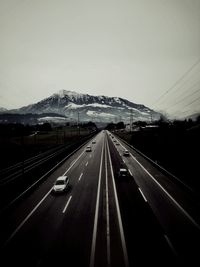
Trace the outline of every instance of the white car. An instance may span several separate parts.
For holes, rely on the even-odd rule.
[[[69,185],[69,178],[66,176],[61,176],[59,177],[58,177],[54,184],[53,189],[52,189],[54,193],[60,193],[66,191]]]
[[[95,144],[96,142],[96,140],[94,140],[93,139],[92,144]]]

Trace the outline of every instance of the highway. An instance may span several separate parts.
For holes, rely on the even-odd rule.
[[[120,267],[144,266],[149,265],[160,266],[194,266],[193,263],[199,261],[198,253],[199,247],[199,205],[189,194],[166,177],[158,170],[123,142],[106,131],[102,131],[95,137],[96,143],[92,144],[94,137],[67,159],[38,186],[12,208],[1,214],[0,226],[1,232],[0,238],[1,246],[1,266],[60,266],[58,265],[89,267],[107,266]],[[68,175],[70,183],[69,191],[59,195],[52,194],[52,186],[59,175]],[[129,176],[122,179],[118,174],[120,167],[126,167],[129,171]],[[130,157],[123,157],[123,151],[126,147],[130,152]],[[92,152],[84,151],[87,145],[92,145]],[[118,145],[112,140],[117,139]]]
[[[0,213],[11,203],[16,202],[16,200],[28,190],[28,191],[46,177],[46,174],[50,173],[55,167],[56,163],[60,164],[63,161],[76,151],[76,148],[81,146],[85,142],[95,134],[91,133],[90,135],[80,139],[77,137],[77,141],[67,145],[65,144],[57,146],[44,152],[15,164],[4,169],[0,170]]]

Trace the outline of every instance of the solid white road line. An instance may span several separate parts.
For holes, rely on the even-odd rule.
[[[74,160],[73,160],[70,165],[73,165],[74,164]]]
[[[7,240],[4,245],[5,246],[7,245],[16,234],[22,227],[31,216],[42,203],[47,197],[50,193],[52,189],[52,187],[48,192],[41,200],[33,209],[20,224],[11,235]],[[84,150],[79,156],[73,163],[66,171],[63,175],[65,175],[73,166],[84,153]]]
[[[169,194],[155,178],[150,174],[148,170],[146,170],[144,166],[130,153],[131,156],[140,166],[150,177],[162,190],[174,203],[181,211],[181,212],[185,214],[185,215],[194,225],[196,227],[200,230],[200,226],[188,213],[173,197]],[[121,146],[125,149],[125,147],[120,143],[122,142],[119,142]]]
[[[118,220],[119,226],[120,234],[122,245],[123,252],[124,258],[125,267],[129,267],[129,263],[127,249],[125,239],[123,227],[122,222],[120,210],[119,205],[117,194],[114,178],[114,174],[113,171],[111,158],[110,153],[109,146],[107,146],[108,148],[108,153],[110,165],[111,172],[113,185],[114,191],[115,200],[116,204]]]
[[[81,175],[79,177],[78,181],[80,181],[82,177],[83,173],[81,173]]]
[[[186,212],[182,206],[181,208],[181,205],[168,193],[156,179],[146,170],[136,158],[134,158],[134,159],[141,167],[152,179],[162,190],[174,203],[182,212],[183,213],[184,213],[187,218],[200,230],[200,226],[198,224],[187,212],[187,210]],[[133,155],[131,154],[130,154],[131,156]]]
[[[133,176],[131,171],[130,170],[129,168],[129,172],[131,176]]]
[[[79,156],[73,163],[73,164],[70,165],[70,166],[63,175],[65,175],[74,165],[80,158],[85,152],[84,150]]]
[[[66,213],[65,212],[72,198],[72,195],[71,195],[68,200],[62,212],[62,213]]]
[[[17,233],[26,222],[31,216],[35,211],[41,204],[46,198],[50,193],[51,192],[53,187],[47,192],[47,193],[35,207],[27,216],[20,224],[11,235],[7,240],[4,245],[5,247]]]
[[[107,266],[109,267],[111,262],[110,253],[110,227],[109,210],[109,204],[108,187],[108,178],[107,161],[107,154],[105,150],[105,161],[106,177],[106,228],[107,244]]]
[[[104,141],[103,139],[103,144],[101,154],[100,166],[99,171],[98,189],[97,190],[96,206],[95,210],[94,225],[93,232],[92,243],[90,259],[90,267],[93,267],[94,265],[95,253],[96,245],[97,227],[98,219],[99,207],[100,189],[101,182],[102,170],[103,155],[104,147]]]
[[[178,255],[175,249],[167,235],[164,235],[165,238],[169,246],[173,252],[175,256],[176,255],[178,258]]]
[[[145,201],[146,203],[147,201],[147,200],[142,191],[138,186],[138,188],[142,196]]]

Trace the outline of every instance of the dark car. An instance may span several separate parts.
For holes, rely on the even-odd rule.
[[[87,146],[85,151],[87,152],[91,152],[92,150],[91,146]]]
[[[124,178],[128,177],[128,170],[125,168],[120,168],[119,171],[119,177],[123,177],[121,178],[125,177]]]
[[[123,155],[125,156],[129,156],[130,154],[128,150],[124,150]]]

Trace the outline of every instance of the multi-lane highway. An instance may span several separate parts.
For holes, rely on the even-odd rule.
[[[25,159],[14,165],[8,167],[4,169],[0,170],[0,213],[12,203],[12,204],[16,202],[23,195],[32,189],[43,180],[47,177],[49,173],[53,171],[57,167],[56,163],[60,165],[64,161],[79,148],[83,144],[95,134],[93,131],[89,136],[86,136],[81,138],[77,138],[77,141],[70,144],[65,144],[59,145],[55,147],[37,155],[27,159]]]
[[[95,137],[96,143],[92,143],[93,138],[51,173],[48,178],[13,207],[1,215],[0,227],[1,231],[1,266],[60,266],[58,265],[89,267],[103,266],[124,267],[153,265],[158,266],[189,266],[198,260],[199,238],[198,204],[189,193],[165,176],[149,162],[123,142],[106,131],[102,131]],[[60,195],[52,193],[52,185],[60,174],[69,176],[70,186],[68,191]],[[119,167],[126,167],[129,172],[128,177],[119,177]],[[123,149],[129,149],[130,157],[123,157]],[[86,145],[91,145],[92,151],[86,152]],[[117,140],[117,146],[113,139]]]

